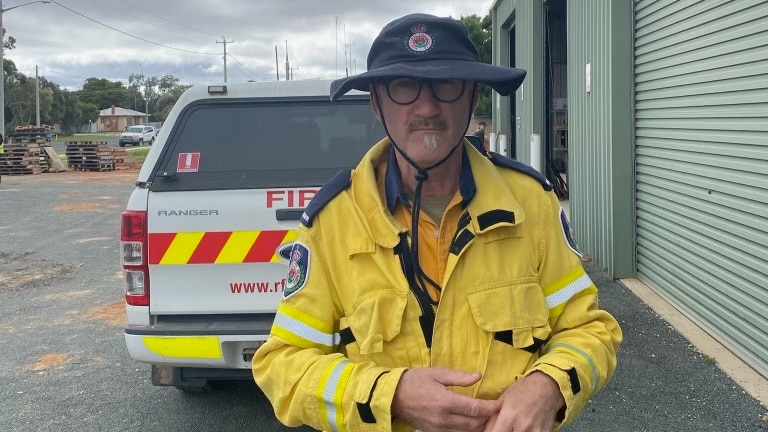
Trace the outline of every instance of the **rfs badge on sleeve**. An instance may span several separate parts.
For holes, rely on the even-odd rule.
[[[306,245],[299,242],[295,242],[291,252],[291,256],[288,268],[288,274],[286,280],[286,287],[283,294],[284,298],[288,298],[302,289],[306,284],[309,273],[309,262],[310,252]]]
[[[574,238],[565,210],[562,207],[560,210],[560,217],[562,233],[569,248],[580,257],[582,257],[582,254],[577,245]]]

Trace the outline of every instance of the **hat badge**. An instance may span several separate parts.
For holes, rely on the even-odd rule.
[[[432,37],[426,33],[427,26],[423,24],[412,25],[410,29],[413,34],[410,37],[408,41],[408,46],[413,52],[420,53],[426,52],[432,47],[433,43]]]

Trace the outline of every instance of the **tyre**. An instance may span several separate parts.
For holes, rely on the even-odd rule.
[[[144,144],[144,140],[142,139],[140,139],[138,143],[138,146],[143,146]]]
[[[125,143],[123,142],[119,142],[119,146],[121,147],[125,147]]]
[[[155,137],[152,137],[149,144],[150,146],[153,145],[154,141],[155,141]]]

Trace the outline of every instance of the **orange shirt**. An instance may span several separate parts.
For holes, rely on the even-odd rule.
[[[427,213],[422,210],[419,215],[419,225],[418,229],[419,241],[418,247],[419,253],[419,263],[422,269],[427,276],[441,286],[448,259],[450,246],[457,229],[459,220],[462,213],[462,193],[458,190],[447,205],[439,227]],[[380,175],[378,179],[379,193],[383,196],[397,195],[397,191],[387,190],[388,188],[401,187],[399,180],[399,169],[395,168],[393,173],[388,165],[394,164],[394,150],[388,161],[380,166],[378,172],[387,172],[386,176]],[[406,203],[401,193],[396,203],[393,214],[394,218],[411,232],[412,215],[410,203]],[[425,283],[431,298],[435,301],[440,301],[440,292],[429,283]],[[395,185],[391,179],[398,175],[398,180]],[[389,182],[385,178],[390,177]]]

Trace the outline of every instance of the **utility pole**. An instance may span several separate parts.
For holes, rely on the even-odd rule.
[[[287,40],[285,41],[286,47],[286,58],[285,67],[286,81],[288,81],[290,80],[289,75],[290,68],[289,64],[288,51],[288,45]]]
[[[40,87],[39,78],[39,74],[38,65],[36,65],[35,72],[35,76],[36,98],[36,126],[41,126],[40,117],[40,96],[39,91]]]
[[[227,43],[234,43],[234,40],[228,42],[222,34],[222,41],[215,41],[218,43],[222,43],[223,45],[223,53],[224,53],[223,57],[224,63],[223,61],[224,71],[224,83],[227,83],[227,51],[226,46],[227,48]]]
[[[356,45],[352,42],[351,41],[348,45],[348,52],[349,58],[348,62],[349,66],[349,73],[354,75],[355,73],[356,75],[356,69],[354,66],[354,59],[352,53],[352,48]]]
[[[335,78],[338,78],[338,20],[339,20],[338,16],[335,16],[335,34],[336,32],[335,41]]]
[[[148,88],[146,78],[144,75],[143,70],[143,66],[140,62],[139,64],[141,69],[141,79],[144,85],[145,111],[145,121],[144,123],[145,125],[149,123],[148,120]]]
[[[345,22],[343,26],[344,47],[345,68],[346,77],[350,76],[349,75],[349,68],[348,66],[349,62],[347,56],[347,51],[348,47],[346,37],[346,27]]]
[[[275,55],[276,71],[276,75],[277,81],[280,81],[279,70],[278,50],[278,46],[276,45],[275,45]]]

